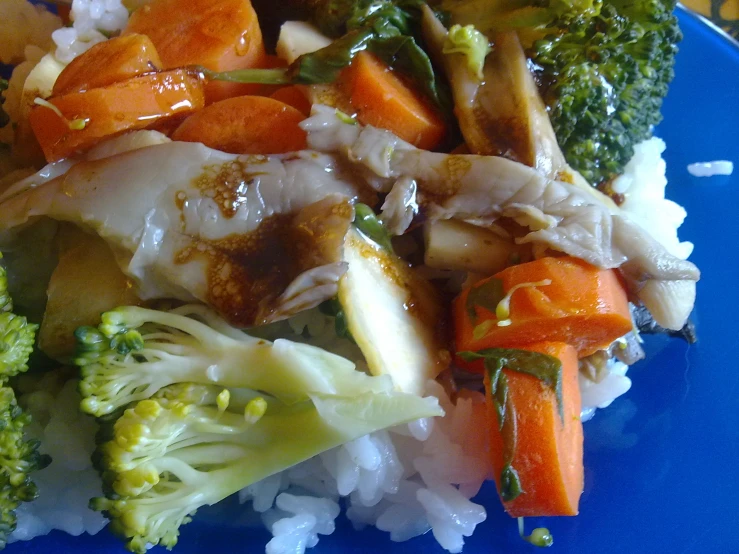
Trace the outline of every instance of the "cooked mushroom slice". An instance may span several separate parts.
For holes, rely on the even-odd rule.
[[[414,179],[426,199],[425,214],[430,220],[451,219],[490,223],[501,218],[510,218],[528,228],[528,233],[516,239],[517,244],[538,244],[572,255],[602,268],[620,268],[634,294],[654,309],[652,314],[660,325],[673,329],[682,327],[692,307],[694,286],[700,275],[694,264],[676,257],[646,231],[613,205],[601,200],[599,196],[570,183],[550,179],[530,167],[501,157],[441,154],[417,149],[385,131],[345,122],[330,111],[315,107],[318,126],[312,117],[306,121],[309,145],[317,149],[325,148],[341,154],[347,162],[355,163],[361,170],[375,172],[375,179],[368,181],[380,190],[388,191],[394,181],[402,177]],[[659,286],[648,284],[660,281]]]
[[[339,298],[350,333],[360,348],[372,373],[376,375],[390,374],[397,388],[404,392],[422,394],[427,381],[434,378],[447,367],[450,358],[441,339],[441,308],[434,289],[399,258],[367,239],[355,229],[350,229],[344,247],[344,260],[349,266],[339,283]]]

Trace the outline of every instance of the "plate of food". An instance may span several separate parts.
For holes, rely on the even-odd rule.
[[[733,207],[739,200],[733,166],[739,159],[739,45],[696,15],[667,2],[621,3],[492,2],[487,0],[293,0],[275,5],[264,0],[81,0],[42,7],[20,0],[4,1],[0,59],[6,66],[0,152],[0,545],[8,554],[147,551],[304,553],[389,552],[581,552],[734,552],[739,490],[739,377],[730,365],[739,355],[734,313],[739,303]]]

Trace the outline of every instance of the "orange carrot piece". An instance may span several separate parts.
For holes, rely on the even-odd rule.
[[[341,73],[339,85],[350,98],[350,103],[357,113],[358,120],[362,123],[389,130],[401,138],[422,149],[432,149],[440,144],[446,133],[446,126],[438,111],[433,108],[378,58],[367,52],[361,52],[355,56],[351,65]]]
[[[306,95],[303,86],[299,85],[293,85],[289,86],[285,86],[280,88],[271,95],[270,98],[280,101],[295,108],[307,117],[310,115],[311,108],[311,104]]]
[[[154,46],[148,37],[138,34],[131,34],[125,36],[117,37],[97,44],[76,58],[68,65],[64,69],[58,77],[54,85],[52,95],[57,96],[102,87],[134,77],[141,74],[156,71],[162,68],[162,63]]]
[[[464,290],[454,301],[455,334],[457,351],[475,351],[492,347],[515,347],[541,341],[565,342],[575,347],[581,358],[610,345],[613,341],[633,330],[626,292],[615,270],[602,270],[574,257],[548,257],[508,268]],[[487,292],[488,299],[495,286],[502,284],[502,293],[507,293],[516,285],[546,281],[551,280],[550,285],[528,286],[515,290],[510,297],[509,321],[499,325],[495,313],[495,305],[474,300]]]
[[[126,131],[149,127],[169,117],[183,115],[204,107],[203,81],[196,73],[181,69],[157,73],[147,74],[107,86],[53,98],[49,101],[63,114],[62,118],[49,106],[37,106],[32,109],[29,117],[31,125],[48,162],[53,162],[88,149],[101,140]],[[83,128],[71,128],[70,122],[84,123]]]
[[[263,67],[267,61],[261,32],[256,14],[249,0],[156,0],[138,9],[132,14],[124,33],[138,33],[147,35],[155,45],[166,69],[195,65],[200,65],[214,71],[223,71]],[[262,85],[246,84],[212,81],[206,85],[206,98],[208,103],[229,97],[257,93]]]
[[[304,115],[293,107],[272,98],[260,96],[243,96],[223,100],[210,105],[186,119],[172,135],[173,140],[192,142],[200,142],[214,149],[237,154],[274,154],[306,149],[306,133],[299,127],[299,123],[305,119]]]
[[[583,431],[580,417],[581,401],[578,383],[578,362],[576,349],[562,343],[543,342],[527,345],[526,350],[546,354],[559,359],[562,364],[562,393],[563,417],[561,417],[555,392],[535,376],[504,368],[503,373],[507,379],[507,417],[514,415],[515,424],[501,431],[499,416],[490,393],[490,375],[485,374],[492,463],[496,481],[500,492],[502,472],[507,462],[516,471],[522,492],[512,500],[503,502],[506,511],[513,517],[577,515],[580,496],[583,490]]]

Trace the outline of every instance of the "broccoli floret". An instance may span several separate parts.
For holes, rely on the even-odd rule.
[[[0,382],[27,370],[27,363],[34,346],[35,335],[38,325],[28,323],[25,317],[19,316],[9,312],[1,312],[0,317]]]
[[[533,62],[558,140],[568,162],[593,184],[609,180],[623,171],[624,166],[633,155],[634,145],[650,137],[653,126],[661,121],[660,109],[672,77],[677,45],[682,38],[674,12],[674,0],[639,0],[632,2],[610,0],[603,3],[600,13],[590,18],[582,18],[565,27],[554,25],[561,32],[535,42],[529,52]]]
[[[422,417],[442,415],[435,399],[394,392],[365,392],[350,396],[311,395],[311,399],[287,405],[266,394],[190,384],[164,388],[153,398],[141,401],[125,411],[102,435],[111,439],[99,445],[93,459],[103,477],[106,496],[92,499],[90,505],[92,509],[105,512],[111,520],[110,529],[125,539],[129,550],[144,554],[148,544],[171,548],[177,543],[180,525],[187,524],[200,506],[213,504],[255,482],[336,446],[371,432]]]
[[[13,390],[9,387],[0,387],[0,550],[5,546],[8,536],[14,531],[16,524],[15,510],[21,502],[30,502],[38,496],[37,488],[30,478],[32,472],[46,467],[50,462],[50,457],[38,453],[38,440],[24,440],[24,430],[31,420],[30,416],[22,411],[17,404]]]
[[[673,73],[677,45],[682,37],[674,11],[676,0],[581,0],[573,1],[551,0],[530,0],[506,10],[506,5],[485,0],[446,0],[444,4],[460,23],[474,23],[477,28],[492,33],[515,29],[524,44],[559,143],[569,164],[595,186],[620,174],[634,152],[634,145],[650,137],[653,128],[661,119],[660,109]]]
[[[5,385],[9,379],[28,369],[27,363],[33,347],[37,325],[29,324],[25,318],[12,313],[12,303],[7,287],[7,275],[4,267],[0,264],[0,549],[4,548],[8,537],[15,529],[16,519],[15,511],[20,503],[30,501],[37,497],[37,489],[29,477],[32,472],[47,466],[51,462],[49,457],[38,453],[38,441],[24,439],[24,430],[32,418],[18,406],[13,389]]]
[[[189,382],[264,390],[287,402],[302,401],[312,393],[342,394],[346,391],[380,391],[392,386],[388,381],[375,379],[357,372],[353,363],[319,348],[282,339],[271,342],[251,337],[230,325],[202,306],[186,306],[169,312],[133,307],[123,307],[104,313],[99,327],[81,327],[75,333],[78,345],[74,363],[81,368],[80,391],[83,397],[81,408],[84,412],[100,417],[113,412],[131,403],[151,397],[159,390],[171,384]]]

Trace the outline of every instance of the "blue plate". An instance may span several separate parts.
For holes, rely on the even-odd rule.
[[[549,552],[636,553],[739,553],[739,324],[739,270],[737,212],[739,205],[739,167],[732,177],[693,178],[685,171],[688,163],[728,158],[739,166],[739,47],[688,12],[679,13],[685,38],[678,57],[675,80],[664,105],[665,120],[656,132],[667,142],[668,195],[689,210],[689,216],[681,231],[681,238],[697,244],[692,260],[703,270],[694,317],[699,333],[699,344],[690,347],[680,340],[648,337],[646,347],[648,359],[632,368],[633,389],[585,425],[585,488],[580,507],[581,515],[575,518],[527,519],[527,529],[544,524],[553,532],[555,543]],[[184,527],[176,553],[187,554],[206,552],[260,552],[270,537],[266,531],[223,522],[222,514],[235,505],[227,503],[201,512],[194,522]],[[429,535],[404,543],[392,543],[383,532],[371,530],[355,533],[342,515],[335,535],[322,538],[311,554],[443,552]],[[504,515],[492,486],[487,486],[477,499],[488,508],[488,518],[467,542],[465,552],[473,554],[533,552],[537,550],[519,539],[514,521]],[[16,543],[5,549],[6,554],[122,553],[124,548],[106,530],[96,536],[76,538],[57,532],[27,543]]]

